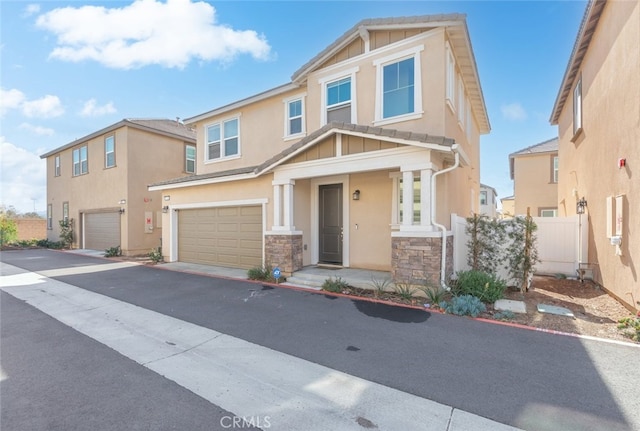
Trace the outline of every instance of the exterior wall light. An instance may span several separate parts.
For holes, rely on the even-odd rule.
[[[587,206],[587,202],[585,198],[583,196],[576,204],[576,213],[579,214],[583,214],[585,213],[585,209]]]
[[[354,191],[352,196],[353,200],[359,200],[360,198],[360,190],[358,189]]]
[[[163,205],[162,212],[164,213],[168,213],[169,210],[169,206],[165,205],[164,207]]]
[[[120,208],[119,212],[121,215],[125,213],[125,209],[124,208]]]
[[[170,199],[170,195],[166,195],[163,197],[164,201],[169,201]]]

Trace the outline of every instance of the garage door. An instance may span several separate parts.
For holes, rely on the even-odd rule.
[[[262,265],[262,230],[262,206],[238,206],[236,207],[226,207],[199,209],[180,210],[178,214],[178,260],[184,262],[251,269]]]
[[[93,213],[84,215],[84,248],[94,250],[104,250],[121,245],[120,224],[122,215],[118,212],[112,212],[108,213]]]

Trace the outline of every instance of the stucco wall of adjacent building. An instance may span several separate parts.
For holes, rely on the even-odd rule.
[[[562,167],[560,171],[558,201],[560,215],[576,214],[576,199],[583,197],[587,200],[589,239],[589,251],[588,260],[594,268],[594,277],[597,282],[631,308],[640,308],[640,184],[638,177],[640,173],[640,60],[640,4],[636,1],[607,2],[582,64],[580,74],[582,78],[582,120],[583,132],[573,136],[573,104],[571,96],[567,99],[558,121],[560,142],[559,151]],[[607,200],[609,196],[622,196],[622,207],[620,224],[622,241],[619,256],[607,235]],[[619,167],[619,158],[626,158],[626,167]]]
[[[515,210],[515,215],[525,215],[528,207],[532,216],[540,216],[541,209],[553,209],[557,208],[558,199],[557,184],[553,182],[553,158],[558,153],[538,153],[529,155],[519,155],[514,158],[514,182]]]

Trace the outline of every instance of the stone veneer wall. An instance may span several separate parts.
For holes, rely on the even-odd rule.
[[[437,286],[439,286],[441,262],[441,238],[427,237],[392,237],[392,277],[395,282],[406,283],[427,280]],[[446,266],[446,277],[453,273],[453,235],[447,235]]]
[[[302,235],[265,235],[265,246],[266,264],[275,268],[276,266],[280,268],[281,272],[284,276],[290,276],[293,272],[302,268],[303,264],[303,242]]]

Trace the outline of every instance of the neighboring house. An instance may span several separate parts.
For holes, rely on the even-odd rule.
[[[159,214],[163,205],[161,193],[147,190],[147,185],[165,178],[195,173],[195,131],[176,121],[161,119],[126,119],[42,155],[47,165],[47,239],[54,241],[60,240],[59,220],[74,219],[74,248],[105,250],[119,245],[125,255],[147,254],[152,248],[161,246],[161,218]]]
[[[480,195],[479,201],[480,205],[480,209],[479,213],[493,218],[497,217],[498,213],[497,208],[497,194],[496,190],[492,187],[480,183]]]
[[[529,207],[531,217],[557,217],[557,185],[559,168],[558,145],[558,139],[554,138],[509,154],[510,176],[514,183],[514,215],[526,215]]]
[[[589,1],[550,119],[551,124],[558,125],[561,166],[558,184],[558,206],[560,216],[576,214],[580,203],[584,213],[584,228],[588,230],[588,264],[593,272],[594,280],[628,306],[636,310],[640,308],[640,183],[638,176],[640,172],[640,57],[640,3],[636,1]]]
[[[278,266],[284,274],[291,274],[304,266],[320,264],[389,271],[396,280],[437,279],[452,271],[451,213],[465,215],[478,211],[479,175],[479,137],[491,130],[464,14],[368,19],[358,23],[292,75],[292,82],[185,120],[197,129],[197,176],[157,182],[149,190],[161,192],[170,205],[163,224],[163,252],[166,260],[248,268],[264,265]],[[447,239],[445,254],[442,249],[443,230]],[[441,272],[444,253],[446,269]]]
[[[501,213],[501,218],[510,218],[514,216],[515,214],[515,197],[513,196],[507,196],[509,197],[502,198],[501,201],[502,208]]]

